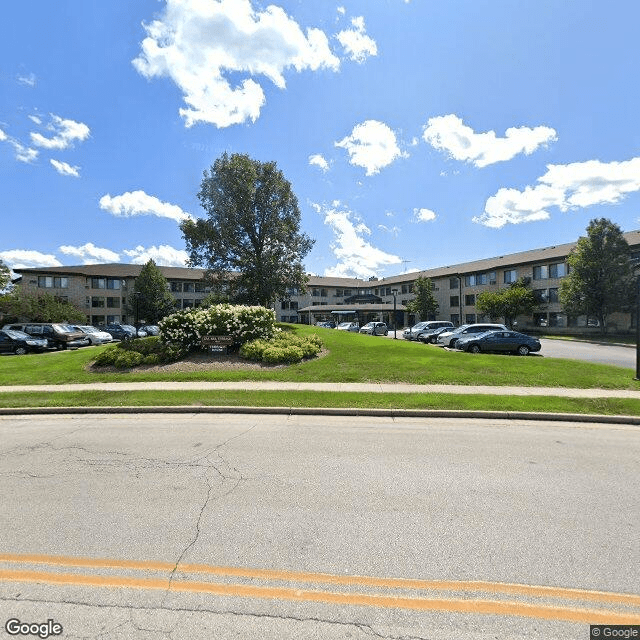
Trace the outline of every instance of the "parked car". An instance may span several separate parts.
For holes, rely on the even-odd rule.
[[[339,324],[338,323],[337,329],[340,330],[354,332],[359,332],[360,328],[358,323],[354,322],[343,322]]]
[[[492,331],[479,334],[471,335],[458,339],[456,344],[456,348],[470,353],[491,352],[505,353],[510,352],[525,356],[532,352],[540,351],[541,347],[539,340],[528,335],[513,331]]]
[[[48,344],[47,340],[43,338],[35,338],[21,331],[8,329],[6,330],[0,330],[0,353],[12,353],[18,355],[23,355],[29,352],[39,352],[43,351],[47,348]]]
[[[410,341],[419,340],[422,334],[437,328],[443,327],[454,328],[453,322],[448,321],[421,321],[410,328],[403,330],[403,338]]]
[[[143,325],[138,329],[144,331],[147,335],[152,336],[158,336],[160,332],[159,326],[155,325]]]
[[[479,323],[475,324],[465,324],[452,331],[446,331],[440,334],[437,339],[437,343],[450,348],[455,348],[457,340],[470,334],[477,334],[495,330],[500,330],[507,331],[508,329],[504,324]]]
[[[336,327],[336,322],[326,321],[324,322],[319,322],[315,325],[322,328],[326,328],[335,329]]]
[[[111,342],[113,340],[113,336],[109,333],[105,331],[102,331],[90,325],[72,325],[73,328],[85,334],[92,345],[99,345]]]
[[[453,328],[450,326],[444,326],[440,327],[426,331],[420,333],[418,340],[424,344],[435,343],[437,342],[437,339],[440,334],[446,331],[449,331]]]
[[[388,329],[387,325],[383,322],[369,322],[359,329],[359,333],[365,334],[376,335],[382,335],[386,336],[388,333]]]
[[[59,349],[76,348],[90,345],[90,341],[86,335],[80,331],[73,329],[70,325],[61,323],[12,323],[4,326],[3,330],[10,329],[24,332],[33,337],[45,339],[48,343],[48,347]]]
[[[130,325],[123,325],[114,323],[114,324],[101,325],[97,327],[100,330],[110,333],[115,340],[129,340],[135,338],[137,334],[136,329]]]

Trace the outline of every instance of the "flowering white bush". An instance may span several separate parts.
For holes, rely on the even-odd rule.
[[[232,336],[236,344],[242,344],[248,341],[262,338],[269,339],[275,335],[277,330],[275,326],[275,311],[261,306],[251,306],[233,305],[226,303],[211,306],[207,308],[194,308],[182,310],[164,318],[159,324],[161,340],[167,344],[178,345],[188,350],[199,348],[201,336],[213,335]]]

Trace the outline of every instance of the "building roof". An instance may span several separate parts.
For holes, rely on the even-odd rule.
[[[484,259],[402,274],[379,279],[363,279],[313,275],[309,276],[308,287],[325,287],[369,289],[413,281],[419,277],[440,278],[464,275],[491,270],[504,269],[524,264],[542,263],[548,261],[564,259],[578,243],[574,242]],[[14,272],[20,274],[44,274],[78,275],[90,277],[114,277],[118,278],[137,277],[144,265],[136,264],[109,263],[89,265],[31,268],[13,268]],[[167,279],[193,280],[202,278],[207,270],[182,267],[157,266]],[[633,249],[640,249],[640,229],[622,234]]]

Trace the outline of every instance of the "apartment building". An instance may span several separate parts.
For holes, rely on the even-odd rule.
[[[452,321],[455,325],[489,320],[477,313],[475,302],[480,293],[506,287],[523,277],[533,291],[538,304],[532,316],[518,318],[518,327],[524,330],[540,327],[554,327],[561,331],[587,326],[588,318],[568,318],[563,312],[558,297],[560,284],[568,272],[566,260],[575,243],[554,246],[383,278],[364,279],[310,276],[306,292],[291,288],[285,299],[276,301],[275,312],[278,321],[313,324],[320,321],[383,321],[398,328],[412,324],[420,319],[407,311],[406,305],[414,297],[413,287],[417,278],[423,276],[431,279],[439,306],[435,319]],[[14,269],[21,277],[18,284],[27,292],[47,291],[72,302],[87,313],[87,322],[95,325],[112,322],[130,323],[134,319],[126,312],[142,265],[116,263],[92,265]],[[209,291],[203,279],[204,270],[161,266],[160,270],[167,280],[178,309],[198,307]],[[633,320],[630,314],[618,314],[611,318],[612,328],[628,331]],[[640,230],[623,234],[635,254],[640,258]]]

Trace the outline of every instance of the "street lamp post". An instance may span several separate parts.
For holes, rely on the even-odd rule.
[[[396,304],[398,289],[395,288],[391,290],[393,295],[394,301],[394,340],[397,339],[396,331],[397,329],[397,319],[396,308]]]

